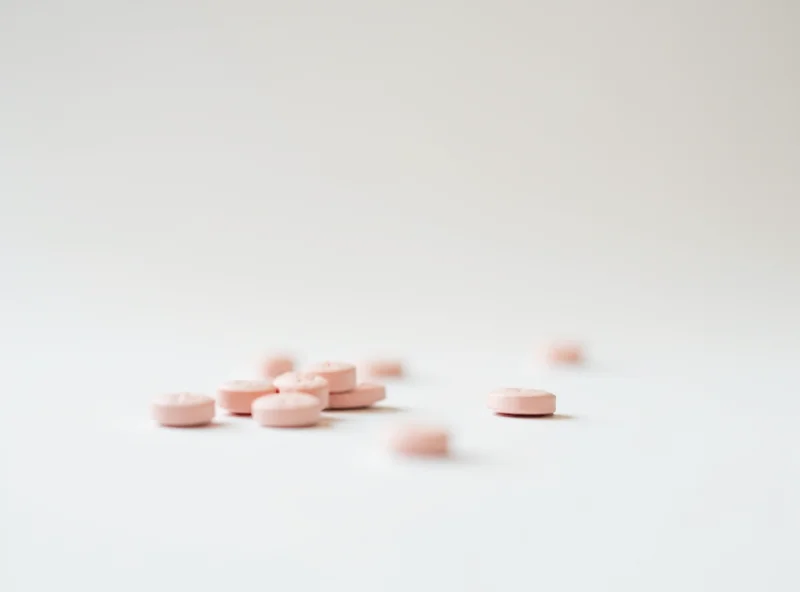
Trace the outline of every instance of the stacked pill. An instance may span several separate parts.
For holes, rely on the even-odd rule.
[[[287,372],[275,378],[274,383],[279,393],[303,393],[311,395],[318,399],[322,409],[327,408],[329,403],[329,382],[321,376],[308,372]]]
[[[356,368],[353,364],[341,362],[332,362],[328,361],[312,365],[308,370],[308,373],[323,378],[328,382],[329,390],[328,409],[355,409],[369,407],[386,398],[385,387],[371,383],[357,383]]]

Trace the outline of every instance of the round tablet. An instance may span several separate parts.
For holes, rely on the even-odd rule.
[[[503,388],[490,392],[488,399],[488,407],[497,413],[507,415],[541,416],[554,414],[556,409],[556,396],[544,390],[517,388]]]
[[[283,355],[272,355],[265,358],[262,363],[262,374],[267,378],[274,378],[283,374],[294,370],[294,360],[290,357]]]
[[[389,359],[373,359],[363,363],[363,368],[366,375],[371,377],[384,378],[398,378],[404,375],[403,363],[399,360]]]
[[[320,419],[321,404],[317,397],[304,393],[282,393],[275,395],[264,396],[255,400],[252,405],[252,415],[259,424],[266,427],[303,427],[315,425]]]
[[[331,394],[329,398],[328,409],[353,409],[369,407],[386,398],[386,390],[383,385],[368,383],[359,383],[354,390],[342,393]]]
[[[557,342],[549,344],[545,351],[545,356],[547,361],[552,364],[571,364],[575,365],[583,362],[585,357],[584,350],[580,343],[570,342]]]
[[[291,392],[300,392],[309,394],[318,398],[321,404],[323,409],[327,407],[329,402],[329,389],[327,380],[316,374],[295,372],[288,372],[279,376],[274,380],[274,384],[280,393]]]
[[[434,426],[411,424],[396,427],[389,435],[388,444],[390,449],[396,453],[412,456],[444,456],[448,454],[449,442],[449,434],[445,429]]]
[[[175,393],[161,395],[155,399],[151,407],[153,419],[161,425],[175,427],[189,427],[209,424],[213,420],[215,413],[215,401],[210,397],[205,395],[190,393]]]
[[[312,365],[308,370],[308,373],[315,374],[325,379],[328,382],[330,394],[349,391],[355,388],[356,384],[356,369],[354,365],[342,362],[326,362],[328,361]]]
[[[235,414],[250,415],[253,401],[261,396],[273,394],[277,392],[271,380],[234,380],[223,383],[218,390],[218,402],[220,407]]]

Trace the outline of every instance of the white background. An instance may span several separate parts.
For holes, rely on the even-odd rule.
[[[188,2],[0,1],[0,325],[7,386],[2,396],[1,571],[13,590],[260,587],[400,590],[413,586],[455,589],[797,589],[789,563],[798,528],[796,439],[800,218],[800,52],[796,40],[800,9],[791,1],[427,2]],[[412,380],[389,391],[394,412],[352,415],[311,433],[268,433],[241,422],[209,431],[159,431],[149,427],[145,409],[154,393],[178,389],[212,390],[217,382],[269,347],[353,360],[379,350],[404,355],[415,370]],[[372,456],[385,423],[414,415],[432,415],[452,427],[463,455],[437,468],[402,467]],[[496,384],[529,384],[556,390],[566,421],[501,423],[483,410],[483,393]],[[592,365],[580,373],[539,374],[532,365],[534,347],[550,336],[580,337],[590,345]]]

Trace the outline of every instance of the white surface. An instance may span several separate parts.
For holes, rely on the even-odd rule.
[[[9,330],[27,328],[18,308],[35,309],[36,339],[85,334],[87,325],[113,328],[122,335],[172,333],[194,339],[234,342],[248,348],[294,340],[299,347],[333,336],[389,347],[418,348],[421,332],[440,345],[510,342],[522,350],[541,334],[607,339],[620,331],[635,342],[657,339],[746,340],[800,346],[800,232],[800,51],[796,32],[800,3],[783,0],[641,2],[637,0],[415,0],[386,2],[362,0],[235,0],[200,4],[178,0],[103,1],[0,0],[0,265],[11,275],[0,293],[0,323]]]
[[[798,545],[797,437],[800,274],[800,71],[797,26],[800,3],[787,1],[475,0],[231,2],[0,0],[0,352],[5,386],[0,394],[0,588],[2,592],[297,589],[312,590],[780,591],[800,588],[790,562]],[[408,356],[416,373],[411,383],[389,388],[393,412],[343,415],[324,429],[297,433],[265,431],[238,419],[210,431],[156,431],[146,420],[147,403],[156,392],[211,389],[252,352],[263,347],[296,348],[313,358],[353,359],[376,350]],[[439,418],[452,427],[460,454],[452,464],[399,467],[373,454],[385,423],[417,414]],[[483,408],[487,389],[512,384],[551,387],[572,419],[540,422],[496,419]],[[532,375],[526,356],[546,336],[589,339],[597,366],[578,374]]]
[[[576,371],[534,371],[527,355],[410,355],[413,373],[409,381],[390,385],[388,399],[378,411],[332,413],[325,427],[296,431],[261,429],[250,420],[222,416],[214,429],[156,429],[146,418],[152,394],[179,385],[209,391],[224,375],[225,353],[189,343],[123,344],[109,340],[102,349],[62,348],[58,356],[43,352],[39,373],[25,364],[16,368],[31,389],[29,399],[8,398],[2,419],[4,590],[22,592],[78,587],[88,591],[264,589],[295,590],[581,590],[797,590],[796,547],[800,522],[796,424],[800,383],[792,365],[768,356],[750,358],[686,351],[667,360],[600,349],[592,366]],[[448,462],[396,462],[382,453],[380,436],[389,423],[416,417],[442,422],[452,429],[457,454]],[[494,417],[485,407],[484,395],[491,386],[520,384],[540,386],[557,392],[559,419],[531,420]]]

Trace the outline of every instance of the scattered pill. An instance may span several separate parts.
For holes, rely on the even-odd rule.
[[[218,403],[220,407],[234,414],[249,415],[253,401],[260,397],[273,394],[277,392],[271,380],[233,380],[223,383],[218,390]]]
[[[576,365],[582,363],[585,357],[584,349],[581,344],[574,342],[555,342],[547,346],[545,350],[545,355],[546,361],[552,364],[567,364]]]
[[[370,377],[381,378],[398,378],[404,376],[404,369],[402,361],[391,359],[374,359],[363,362],[363,370],[366,375]]]
[[[252,414],[257,423],[266,427],[303,427],[315,425],[320,419],[321,404],[318,398],[306,393],[296,393],[292,392],[260,397],[252,403]]]
[[[521,388],[505,388],[492,391],[488,396],[488,407],[500,415],[544,416],[554,414],[556,409],[556,398],[553,394],[542,390]]]
[[[283,374],[294,370],[294,360],[290,357],[283,355],[273,355],[265,358],[262,364],[262,373],[265,378],[274,378]]]
[[[353,390],[356,385],[356,369],[354,365],[342,362],[324,362],[313,365],[308,369],[308,373],[314,374],[322,377],[328,382],[330,394],[346,392]]]
[[[390,450],[399,454],[411,456],[447,456],[449,446],[449,433],[441,427],[412,424],[397,426],[389,435],[388,443]]]
[[[207,425],[213,420],[215,413],[215,403],[213,398],[205,395],[190,393],[175,393],[162,395],[156,398],[152,405],[152,418],[161,425],[173,427],[188,427]]]
[[[343,393],[330,394],[328,406],[329,409],[355,409],[369,407],[386,398],[386,388],[382,385],[371,383],[359,383],[354,390]]]
[[[327,380],[316,374],[297,372],[287,372],[279,376],[274,380],[274,384],[280,393],[291,392],[300,392],[309,394],[318,398],[321,404],[323,409],[329,406],[329,386]]]

